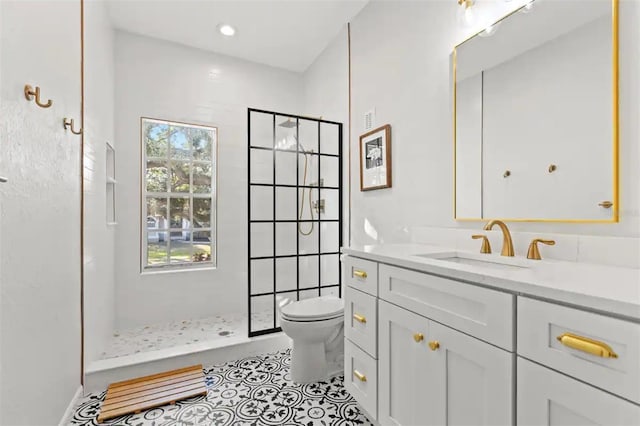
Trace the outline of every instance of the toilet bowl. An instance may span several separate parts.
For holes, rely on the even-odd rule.
[[[323,296],[295,302],[280,304],[280,324],[284,333],[292,339],[291,380],[297,383],[310,383],[324,380],[342,372],[344,346],[343,335],[344,317],[344,300],[333,296]]]

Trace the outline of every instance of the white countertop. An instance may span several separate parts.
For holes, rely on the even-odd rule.
[[[594,264],[553,260],[531,260],[521,257],[508,258],[495,254],[479,254],[441,247],[416,244],[384,244],[375,245],[343,247],[342,252],[349,255],[469,282],[483,286],[533,297],[555,301],[602,312],[640,322],[640,269],[625,268]],[[470,265],[441,260],[436,258],[457,255],[479,260],[512,265],[517,267],[502,269],[498,267]],[[421,257],[416,255],[431,255],[435,258]]]

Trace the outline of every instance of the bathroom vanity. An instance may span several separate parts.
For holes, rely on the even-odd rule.
[[[640,424],[640,288],[638,270],[555,260],[532,260],[488,254],[471,253],[415,244],[345,247],[343,261],[345,293],[345,387],[372,419],[383,425],[439,425],[458,424],[495,425]]]

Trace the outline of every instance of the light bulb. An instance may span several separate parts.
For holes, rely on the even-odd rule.
[[[234,36],[236,31],[235,28],[230,25],[226,24],[220,24],[218,27],[219,32],[223,35],[229,37]]]

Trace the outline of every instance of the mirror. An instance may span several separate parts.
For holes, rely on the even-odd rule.
[[[520,221],[618,222],[617,146],[618,142],[617,55],[617,0],[597,0],[585,2],[537,0],[524,6],[457,46],[453,51],[454,84],[455,220],[482,220],[497,218]]]

